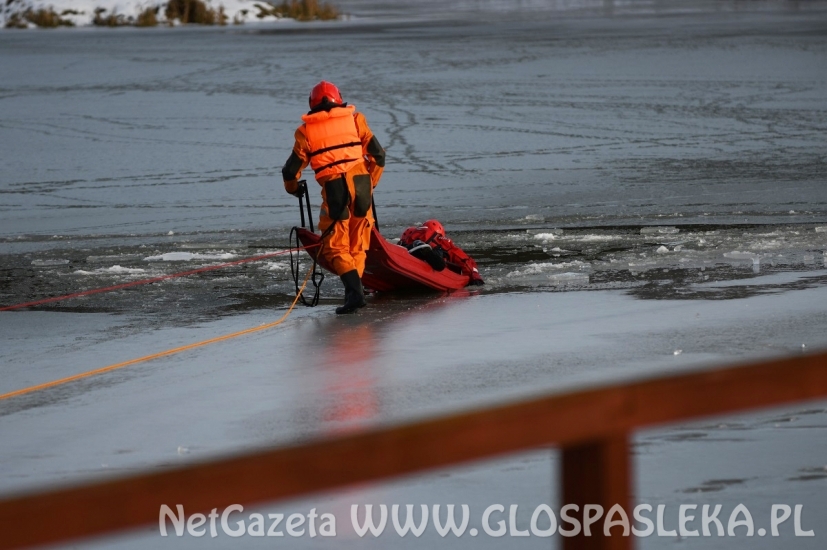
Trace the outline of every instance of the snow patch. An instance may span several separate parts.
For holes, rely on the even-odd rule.
[[[552,233],[540,233],[534,235],[534,238],[539,240],[548,241],[553,240],[557,237]]]

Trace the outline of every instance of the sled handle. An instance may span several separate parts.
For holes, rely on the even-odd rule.
[[[298,183],[300,193],[298,197],[301,217],[301,226],[302,228],[306,227],[305,212],[305,207],[306,205],[307,219],[309,222],[310,231],[315,232],[310,201],[309,192],[306,180],[300,180]]]

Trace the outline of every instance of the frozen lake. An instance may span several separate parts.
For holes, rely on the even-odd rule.
[[[392,238],[408,225],[435,216],[479,262],[487,286],[449,296],[372,296],[368,309],[344,320],[331,314],[341,287],[331,276],[324,284],[321,308],[298,308],[282,327],[0,403],[0,492],[7,493],[193,461],[242,450],[595,384],[827,348],[827,169],[827,13],[820,4],[760,4],[748,12],[703,3],[582,2],[583,11],[528,0],[515,12],[496,2],[423,3],[415,9],[390,3],[343,1],[352,19],[329,25],[272,24],[237,28],[0,32],[0,306],[181,271],[278,250],[298,220],[296,200],[282,191],[280,172],[311,86],[324,77],[362,111],[388,152],[388,167],[375,195],[382,231]],[[725,519],[739,502],[749,507],[758,527],[768,527],[771,504],[803,505],[803,525],[815,538],[792,538],[790,521],[780,538],[651,536],[639,542],[648,548],[824,548],[827,501],[827,403],[810,404],[641,432],[636,439],[637,501],[667,507],[667,529],[676,528],[679,504],[723,504]],[[293,296],[288,262],[277,258],[182,279],[20,311],[0,312],[0,394],[277,319]],[[275,539],[287,548],[549,547],[545,538],[440,537],[432,528],[420,538],[358,538],[349,527],[349,504],[470,504],[474,523],[488,504],[520,504],[520,529],[540,502],[557,507],[556,452],[539,452],[260,509],[307,513],[313,507],[336,514],[341,530],[335,539]],[[86,548],[272,547],[274,538],[160,538],[155,528],[82,545]]]
[[[827,221],[824,180],[826,70],[823,11],[622,17],[561,17],[551,14],[500,16],[498,21],[455,15],[437,23],[391,23],[359,18],[336,25],[243,27],[222,29],[82,30],[1,34],[2,69],[0,131],[4,146],[2,232],[4,239],[149,235],[283,229],[297,222],[295,200],[281,191],[280,173],[311,86],[323,77],[338,84],[346,97],[362,111],[389,153],[388,167],[376,197],[381,221],[395,228],[420,218],[437,217],[453,228],[504,227],[527,220],[547,220],[552,224],[683,223],[690,222],[762,223]]]

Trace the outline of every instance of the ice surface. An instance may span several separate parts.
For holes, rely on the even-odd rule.
[[[513,278],[517,278],[545,273],[549,271],[564,270],[574,268],[588,268],[587,264],[579,261],[575,261],[571,262],[549,262],[537,263],[528,265],[525,269],[512,271],[506,277]]]
[[[584,273],[567,272],[565,273],[553,274],[548,276],[549,282],[554,285],[589,285],[589,275]]]
[[[2,447],[3,491],[127,472],[160,464],[179,464],[274,441],[289,441],[536,394],[633,377],[699,368],[776,353],[794,353],[804,341],[813,350],[825,345],[827,285],[734,301],[638,300],[619,291],[510,294],[409,301],[372,301],[364,315],[342,320],[326,310],[298,310],[282,328],[123,370],[96,380],[0,406],[0,438],[10,443]],[[824,503],[823,481],[795,481],[805,469],[823,465],[825,404],[640,433],[636,450],[638,500],[675,506],[687,502],[744,503],[759,510],[769,501],[801,502],[813,515]],[[260,311],[188,328],[143,331],[113,340],[109,321],[81,315],[74,324],[62,322],[66,314],[29,312],[0,315],[4,324],[2,356],[6,374],[0,384],[5,391],[172,346],[257,325],[280,313]],[[269,511],[312,506],[348,511],[349,502],[469,502],[477,511],[494,502],[556,502],[555,455],[536,453],[497,461],[270,507]],[[181,548],[226,546],[226,540],[176,539],[160,542],[155,529],[82,547],[140,548],[155,543]],[[373,548],[386,542],[344,538],[349,546]],[[399,541],[404,547],[419,548],[437,535],[430,533],[423,539]],[[737,548],[767,548],[748,538],[729,541]],[[672,539],[644,540],[647,547],[670,548]],[[51,331],[47,342],[28,339],[37,328]],[[738,485],[719,488],[708,480],[743,479]],[[312,539],[297,539],[295,548],[314,548]],[[549,542],[532,538],[525,548],[543,547]],[[461,355],[444,353],[458,342],[463,342]],[[796,548],[819,548],[817,541],[806,541]],[[459,539],[448,546],[462,548],[472,543]],[[777,278],[756,280],[764,285],[784,282]],[[473,544],[490,548],[494,541],[481,539]],[[790,273],[783,281],[796,282],[802,276]]]
[[[102,268],[92,271],[77,270],[74,273],[78,275],[87,275],[110,274],[141,274],[146,273],[146,270],[138,268],[127,268],[119,265],[115,265],[108,268]]]
[[[115,261],[134,260],[142,259],[143,256],[136,254],[120,254],[118,255],[91,255],[86,257],[86,262],[91,263],[107,263]]]
[[[644,227],[640,229],[640,234],[645,235],[675,234],[679,233],[680,229],[673,227],[665,226],[663,227]]]
[[[39,267],[60,266],[70,264],[69,260],[65,259],[36,259],[31,261],[31,265]]]
[[[400,229],[412,221],[438,217],[450,230],[544,223],[551,226],[632,224],[677,227],[676,223],[826,223],[827,201],[822,179],[827,83],[811,76],[821,74],[825,47],[819,33],[824,20],[819,11],[610,18],[558,18],[549,13],[526,12],[489,21],[472,18],[459,25],[340,22],[322,33],[313,28],[149,29],[0,33],[0,72],[15,76],[2,84],[0,134],[5,151],[0,234],[11,240],[21,236],[157,235],[175,227],[175,235],[231,230],[285,230],[298,221],[297,202],[281,190],[280,172],[306,104],[307,91],[321,76],[307,73],[308,59],[324,55],[332,61],[320,69],[362,111],[388,152],[388,166],[375,195],[381,225]],[[374,48],[346,53],[342,45],[370,39]],[[354,63],[362,69],[358,74],[344,68]]]
[[[725,252],[723,255],[724,257],[734,259],[744,259],[753,261],[757,259],[756,255],[752,253],[739,251],[735,250],[737,251]]]
[[[534,238],[540,240],[547,241],[554,240],[557,236],[553,233],[539,233],[534,235]]]
[[[500,402],[524,396],[827,348],[827,272],[823,261],[827,200],[824,184],[826,14],[813,2],[736,13],[742,3],[585,2],[599,17],[560,17],[561,2],[522,2],[515,13],[502,2],[429,2],[342,2],[359,17],[322,28],[276,25],[238,28],[0,32],[0,124],[4,163],[0,183],[0,302],[4,305],[112,284],[112,279],[177,272],[176,261],[219,261],[277,250],[298,218],[296,201],[281,190],[280,173],[309,90],[321,77],[335,81],[364,114],[388,152],[388,167],[376,194],[380,226],[390,238],[414,221],[437,217],[454,240],[479,260],[486,286],[449,296],[371,296],[365,312],[342,320],[330,312],[341,300],[339,282],[328,276],[319,309],[299,308],[278,328],[0,404],[0,490],[3,494],[196,461],[227,453]],[[38,310],[0,313],[0,393],[273,321],[294,296],[286,261],[267,261],[194,277],[66,302]],[[804,503],[806,527],[816,526],[819,538],[781,540],[786,548],[823,549],[827,404],[817,403],[642,432],[635,437],[636,499],[654,504],[743,502],[759,512],[775,502]],[[347,517],[349,502],[495,503],[557,503],[556,455],[546,450],[269,507],[265,511],[332,507]],[[346,532],[330,547],[367,548],[544,548],[560,542],[535,539],[441,539],[431,531],[421,539],[368,541]],[[161,539],[152,529],[74,546],[91,548],[228,548],[228,539]],[[779,540],[651,537],[641,548],[777,548]],[[267,538],[243,541],[243,547],[273,547]],[[319,540],[303,539],[289,547],[319,548]]]
[[[276,272],[289,271],[290,267],[289,264],[281,262],[268,262],[262,266],[262,270],[263,269],[267,271]]]
[[[145,261],[168,261],[166,262],[175,261],[210,260],[227,260],[236,258],[237,256],[231,253],[223,253],[209,254],[201,253],[179,252],[170,252],[163,254],[144,258]]]
[[[708,283],[699,283],[694,286],[701,287],[718,288],[744,286],[768,286],[782,284],[791,284],[802,280],[802,273],[790,272],[784,272],[771,275],[767,275],[743,280],[737,280],[719,281]]]

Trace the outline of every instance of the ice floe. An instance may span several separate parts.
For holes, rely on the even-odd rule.
[[[77,275],[97,275],[106,274],[129,275],[133,275],[146,273],[146,269],[136,268],[129,268],[118,265],[116,265],[106,268],[100,268],[92,271],[78,270],[72,272]]]
[[[31,262],[31,265],[38,267],[47,267],[67,265],[71,262],[67,259],[36,259]]]
[[[205,260],[229,260],[235,258],[236,254],[226,253],[207,254],[201,253],[179,252],[170,252],[162,254],[146,257],[144,261],[182,261]]]
[[[655,227],[644,227],[640,229],[640,234],[644,235],[655,234],[676,234],[680,232],[678,228],[670,226],[659,226]]]

